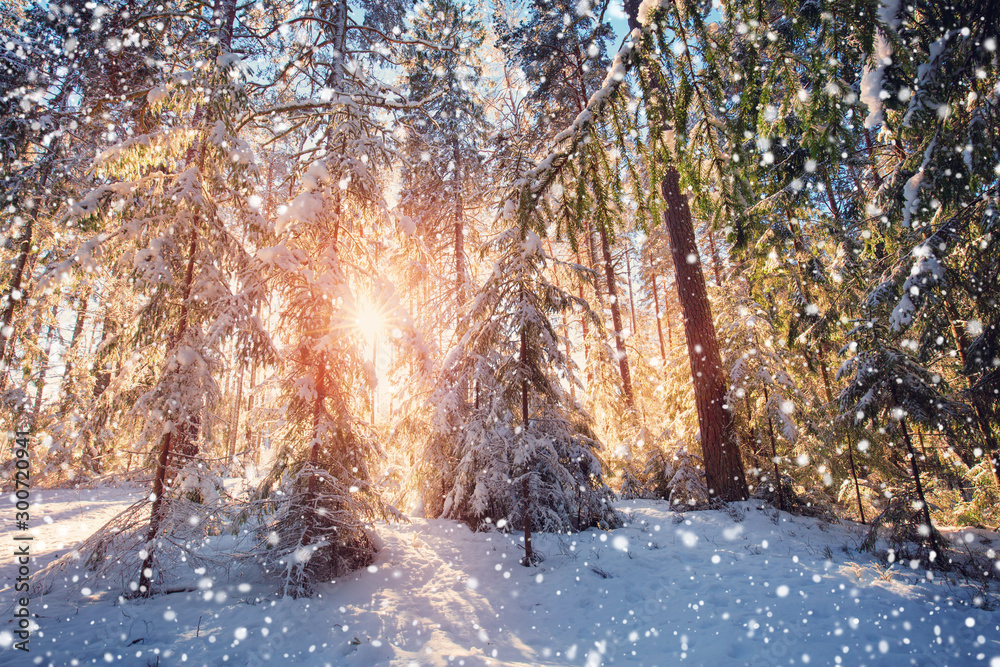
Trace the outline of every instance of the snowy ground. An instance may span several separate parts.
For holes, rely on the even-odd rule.
[[[121,603],[75,595],[53,595],[31,602],[38,625],[28,655],[10,648],[11,589],[0,592],[0,664],[252,665],[587,665],[963,665],[1000,666],[1000,613],[972,607],[974,592],[897,563],[886,572],[868,556],[854,552],[862,531],[852,524],[831,525],[743,503],[732,510],[678,514],[657,501],[620,502],[630,516],[629,526],[615,531],[536,537],[536,547],[546,558],[538,568],[523,568],[516,536],[475,533],[452,521],[415,519],[409,524],[379,527],[384,546],[374,566],[327,587],[315,599],[282,599],[261,585],[233,585]],[[98,489],[35,492],[33,517],[38,516],[34,554],[48,554],[33,564],[35,571],[131,503],[142,491]],[[1000,536],[976,531],[971,547],[1000,549]],[[13,558],[5,545],[0,563],[4,584],[13,580]],[[3,544],[12,545],[12,534],[2,533]]]

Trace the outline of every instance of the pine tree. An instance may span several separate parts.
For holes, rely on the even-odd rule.
[[[273,139],[297,147],[298,161],[288,179],[289,190],[297,192],[270,227],[266,245],[256,253],[274,277],[281,307],[282,368],[278,374],[283,425],[275,434],[280,451],[256,496],[266,501],[261,546],[267,569],[281,571],[285,593],[306,596],[319,584],[371,563],[378,546],[372,523],[378,520],[399,519],[401,515],[383,501],[377,472],[386,455],[374,424],[374,394],[378,368],[363,354],[365,333],[359,328],[365,300],[381,301],[382,317],[396,324],[401,342],[419,349],[419,341],[393,287],[377,268],[377,256],[384,250],[381,238],[399,218],[388,211],[386,175],[393,160],[391,132],[377,115],[379,109],[408,108],[393,90],[384,88],[370,73],[380,64],[361,60],[366,49],[344,1],[315,5],[301,21],[303,31],[290,47],[287,79],[274,84],[268,115],[280,115],[297,130],[287,134],[288,125],[278,125]],[[373,21],[388,21],[395,13],[387,6],[373,15]]]
[[[848,384],[840,394],[840,407],[845,419],[861,422],[867,420],[880,427],[880,433],[890,431],[899,435],[906,450],[905,459],[909,461],[915,500],[913,504],[921,519],[918,529],[923,543],[930,550],[942,554],[940,540],[932,521],[920,468],[911,433],[912,423],[921,424],[943,432],[963,416],[963,406],[948,400],[939,375],[930,372],[905,352],[893,346],[884,325],[869,320],[858,325],[852,333],[854,340],[848,348],[855,355],[846,360],[838,372],[838,378],[848,378]]]
[[[471,305],[468,329],[446,362],[432,403],[437,406],[432,437],[427,446],[425,476],[435,477],[427,487],[426,507],[435,507],[438,493],[443,496],[442,516],[462,520],[477,530],[492,525],[522,529],[525,534],[525,565],[535,561],[530,539],[531,531],[581,530],[591,526],[609,527],[618,523],[595,453],[599,446],[579,405],[569,396],[564,384],[577,382],[572,362],[562,351],[562,341],[550,317],[577,306],[595,319],[585,302],[548,282],[544,268],[553,259],[545,254],[541,240],[535,232],[514,227],[500,234],[492,244],[500,258]],[[469,401],[460,387],[477,386],[474,398]],[[444,470],[436,466],[441,461],[450,463]]]
[[[678,293],[684,317],[686,336],[701,430],[701,440],[710,495],[725,500],[738,500],[747,498],[747,487],[739,452],[733,417],[725,398],[726,390],[716,333],[695,237],[691,213],[686,196],[681,191],[681,173],[669,162],[665,168],[654,165],[653,173],[660,174],[659,190],[664,206],[664,223],[669,233]],[[709,84],[704,92],[697,84],[709,80],[717,64],[711,59],[701,81],[692,81],[682,74],[675,95],[665,89],[666,77],[662,70],[654,69],[645,82],[647,115],[668,146],[676,136],[686,134],[688,107],[694,90],[704,116],[700,119],[703,126],[710,122],[706,99],[716,93]],[[695,12],[687,13],[674,6],[669,12],[660,9],[651,16],[639,17],[639,5],[628,3],[629,27],[636,31],[645,20],[660,26],[656,39],[663,40],[669,29],[679,39],[685,39],[687,29],[705,32],[704,19]],[[720,183],[726,183],[727,171],[718,166],[720,147],[714,143],[712,129],[704,131],[710,158],[706,161],[710,173],[714,170]],[[667,101],[663,98],[673,98],[673,122],[677,134],[666,126],[666,109],[657,107]],[[692,70],[690,49],[682,49],[676,67],[680,70]],[[698,133],[693,133],[688,142],[691,151],[697,144]],[[686,176],[694,181],[697,177],[696,168],[689,167]],[[660,51],[664,56],[672,51],[667,44],[660,42]],[[715,205],[717,214],[726,210],[725,199]],[[645,48],[651,49],[654,38],[647,32]],[[702,45],[701,53],[708,54],[713,50]],[[672,150],[679,151],[675,142]]]
[[[741,411],[747,430],[745,451],[752,451],[754,460],[771,460],[771,471],[758,470],[759,483],[774,491],[780,510],[789,509],[780,465],[785,457],[779,455],[776,431],[788,446],[794,446],[799,438],[799,429],[792,415],[799,409],[794,399],[799,399],[799,390],[787,369],[776,333],[767,319],[767,314],[760,305],[749,299],[731,298],[731,307],[736,311],[726,334],[727,348],[724,364],[729,371],[731,384],[727,399],[734,411]]]
[[[427,101],[402,118],[407,127],[402,188],[401,207],[415,222],[418,236],[434,256],[446,255],[448,245],[454,263],[447,273],[453,277],[454,316],[452,326],[458,331],[470,283],[466,246],[471,231],[470,214],[482,205],[484,178],[480,154],[485,138],[484,102],[478,89],[478,80],[483,74],[483,64],[477,58],[485,38],[485,31],[475,9],[451,0],[432,0],[417,5],[407,37],[417,42],[408,48],[407,87],[410,97]]]
[[[144,417],[136,446],[156,448],[156,460],[145,555],[133,593],[150,595],[158,578],[156,553],[174,522],[174,503],[182,487],[203,475],[198,460],[201,438],[212,425],[209,418],[220,393],[214,375],[223,342],[234,336],[240,346],[264,357],[271,353],[270,338],[254,314],[264,295],[260,264],[247,249],[263,233],[262,221],[249,204],[248,180],[256,174],[256,163],[250,146],[232,132],[248,98],[241,82],[241,60],[230,52],[236,4],[220,0],[215,9],[220,21],[211,32],[191,31],[185,50],[192,69],[164,73],[160,85],[149,88],[144,100],[145,131],[126,138],[96,157],[95,170],[105,182],[70,208],[71,220],[85,221],[98,230],[69,259],[50,268],[48,286],[72,269],[107,262],[117,270],[130,271],[143,297],[120,336],[128,339],[134,363],[115,382],[120,390],[146,369],[152,371],[152,381],[130,409]],[[200,16],[177,17],[178,24],[202,25]]]

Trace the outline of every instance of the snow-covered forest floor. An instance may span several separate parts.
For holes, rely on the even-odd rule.
[[[201,589],[124,602],[64,586],[31,603],[38,622],[30,656],[10,649],[11,635],[3,629],[0,664],[254,665],[267,664],[326,665],[729,665],[834,664],[857,665],[1000,665],[1000,618],[992,592],[977,608],[973,602],[982,589],[899,562],[888,567],[870,554],[857,552],[865,527],[848,522],[835,524],[775,511],[754,501],[733,504],[728,510],[679,513],[660,501],[620,501],[629,523],[619,530],[535,536],[535,547],[545,558],[537,568],[521,567],[519,535],[473,532],[460,522],[412,518],[410,523],[377,526],[383,545],[373,566],[322,588],[315,598],[281,599],[272,586],[215,580],[207,571]],[[66,551],[146,492],[136,489],[98,488],[37,491],[34,571]],[[964,529],[944,533],[976,550],[1000,549],[1000,534]],[[3,582],[14,581],[14,559],[6,549],[0,561]]]

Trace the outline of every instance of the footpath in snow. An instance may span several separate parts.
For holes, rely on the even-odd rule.
[[[1000,613],[973,606],[980,591],[948,582],[943,575],[897,563],[888,568],[855,550],[864,532],[854,524],[829,524],[742,502],[725,511],[677,513],[658,501],[622,501],[618,507],[628,515],[628,525],[618,530],[535,536],[536,549],[546,558],[537,568],[521,567],[518,535],[476,533],[453,521],[414,519],[408,524],[378,526],[383,545],[374,566],[323,587],[312,599],[280,598],[271,585],[214,581],[208,572],[197,590],[126,602],[70,588],[31,602],[38,625],[28,655],[11,648],[11,588],[3,590],[4,617],[0,617],[0,665],[266,665],[331,666],[626,665],[977,665],[1000,667]],[[110,489],[38,491],[37,516],[35,570],[89,534],[143,493]],[[1000,550],[1000,536],[982,531],[961,531],[953,536],[975,548]],[[5,584],[13,580],[14,564],[7,548],[0,562]],[[12,535],[2,532],[0,539],[11,545]]]

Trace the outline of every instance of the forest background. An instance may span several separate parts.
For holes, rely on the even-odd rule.
[[[27,425],[36,437],[34,483],[81,484],[104,475],[134,475],[152,488],[125,532],[141,543],[132,591],[150,593],[174,532],[233,510],[261,532],[260,557],[283,571],[291,592],[370,562],[377,545],[373,525],[407,511],[524,532],[524,563],[532,564],[531,533],[616,526],[613,496],[663,498],[683,507],[762,496],[780,508],[892,525],[921,544],[929,561],[941,550],[934,524],[998,524],[998,218],[1000,95],[997,46],[1000,4],[984,0],[953,5],[862,0],[603,3],[528,0],[477,6],[455,2],[149,2],[36,4],[5,1],[0,50],[0,158],[4,162],[0,222],[0,420],[8,432]],[[248,498],[229,498],[220,479],[236,476],[254,483]]]

